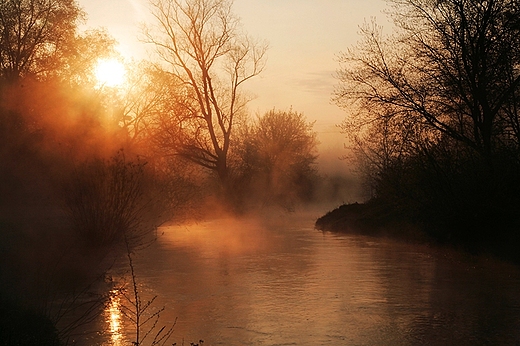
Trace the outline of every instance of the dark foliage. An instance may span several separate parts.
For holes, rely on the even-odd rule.
[[[0,345],[5,346],[32,346],[36,345],[43,346],[57,346],[61,345],[60,341],[58,337],[58,333],[51,320],[42,314],[25,308],[10,301],[0,300]]]
[[[1,335],[13,345],[51,345],[53,341],[49,327],[59,326],[58,337],[62,338],[97,315],[103,306],[104,296],[96,291],[105,289],[102,273],[109,267],[118,251],[116,245],[125,231],[132,246],[138,246],[154,236],[155,226],[167,217],[163,212],[170,204],[165,203],[167,192],[162,189],[163,182],[152,168],[134,154],[117,152],[125,143],[107,123],[99,100],[69,86],[55,82],[23,79],[15,83],[3,83],[0,89],[0,204],[0,295],[13,303],[2,311],[2,319],[12,314],[13,320],[0,326]],[[22,328],[34,329],[23,333]]]
[[[343,130],[352,137],[371,192],[371,204],[384,205],[397,215],[416,225],[435,239],[464,246],[475,251],[490,251],[509,258],[516,257],[515,249],[520,243],[518,233],[520,218],[517,211],[520,206],[520,145],[518,139],[520,76],[518,69],[520,60],[518,15],[520,4],[517,0],[500,1],[460,0],[435,1],[419,0],[390,0],[394,7],[390,12],[396,27],[395,36],[384,36],[380,26],[367,24],[361,28],[362,42],[339,58],[343,65],[338,74],[341,83],[336,92],[336,100],[341,107],[356,105],[358,110],[342,124]]]

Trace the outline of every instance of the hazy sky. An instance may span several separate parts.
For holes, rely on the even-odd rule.
[[[383,10],[385,6],[385,0],[234,0],[234,11],[241,19],[244,29],[248,34],[268,42],[269,46],[267,66],[262,74],[244,85],[246,90],[257,96],[250,104],[250,110],[254,113],[262,113],[273,108],[286,109],[292,106],[294,110],[304,113],[310,121],[316,120],[315,130],[319,133],[322,159],[342,155],[342,137],[335,125],[340,123],[347,114],[329,101],[336,81],[333,75],[338,66],[336,55],[354,44],[358,39],[358,28],[364,21],[374,17],[382,24],[386,19]],[[105,27],[120,43],[120,51],[123,55],[146,59],[146,47],[138,39],[140,34],[139,23],[150,19],[147,0],[78,0],[88,15],[87,27]],[[341,166],[345,163],[334,163]]]

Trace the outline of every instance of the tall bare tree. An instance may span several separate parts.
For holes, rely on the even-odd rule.
[[[244,112],[244,107],[248,100],[241,92],[242,84],[263,71],[267,46],[254,40],[242,33],[239,21],[232,13],[232,1],[226,0],[152,0],[153,13],[157,26],[146,31],[147,40],[154,45],[161,60],[161,65],[175,78],[182,89],[183,99],[170,114],[172,120],[167,131],[173,134],[172,140],[175,145],[176,154],[180,155],[201,166],[216,172],[222,184],[226,187],[229,181],[228,157],[233,129],[237,116]],[[175,90],[174,94],[179,95],[179,90]]]

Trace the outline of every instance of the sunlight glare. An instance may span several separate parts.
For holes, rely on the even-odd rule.
[[[116,59],[101,59],[99,60],[95,69],[95,75],[99,86],[117,87],[123,84],[125,80],[126,70],[122,62]]]
[[[112,296],[110,300],[110,304],[108,306],[106,310],[107,317],[107,321],[109,325],[109,330],[111,338],[112,345],[116,346],[120,346],[124,345],[122,332],[121,327],[121,313],[120,300],[118,296],[116,291],[112,291]]]

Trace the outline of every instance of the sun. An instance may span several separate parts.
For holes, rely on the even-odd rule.
[[[116,87],[120,86],[125,82],[126,72],[125,67],[122,62],[113,58],[108,59],[99,59],[95,68],[95,75],[99,87],[107,86],[110,87]]]

